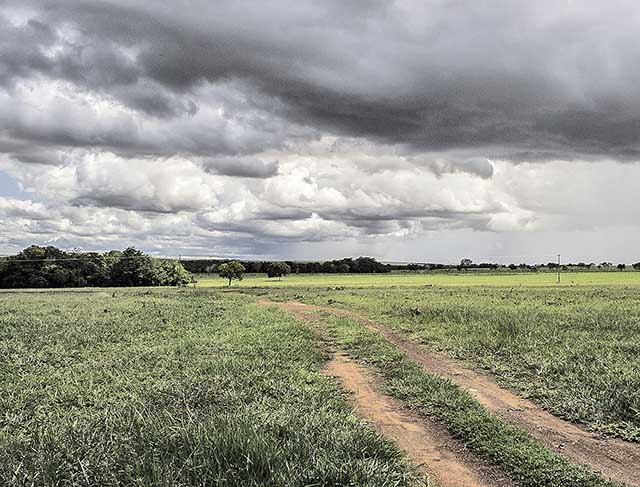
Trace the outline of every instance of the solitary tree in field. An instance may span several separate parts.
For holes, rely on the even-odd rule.
[[[234,261],[224,263],[218,266],[217,270],[220,277],[228,279],[229,283],[228,285],[231,286],[232,280],[236,280],[241,281],[243,278],[243,274],[245,271],[245,267],[241,263]]]
[[[284,262],[273,262],[267,265],[266,271],[269,278],[276,277],[280,278],[284,276],[288,275],[291,271],[290,267]]]

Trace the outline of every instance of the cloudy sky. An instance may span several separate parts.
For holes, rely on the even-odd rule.
[[[0,0],[0,254],[10,253],[33,243],[101,250],[134,245],[159,255],[204,255],[308,259],[364,255],[398,261],[459,261],[461,257],[506,262],[547,262],[560,252],[568,260],[640,261],[640,7],[635,0],[543,0],[533,1],[375,0],[272,1],[142,0]]]

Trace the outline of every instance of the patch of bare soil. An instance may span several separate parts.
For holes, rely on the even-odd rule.
[[[428,350],[402,338],[383,324],[369,320],[349,311],[319,306],[307,305],[297,302],[277,303],[261,299],[262,304],[272,304],[301,318],[310,318],[313,311],[323,311],[342,316],[348,316],[358,320],[379,333],[423,367],[425,371],[448,378],[470,392],[479,402],[493,412],[518,425],[540,440],[549,448],[565,456],[575,463],[583,465],[611,480],[636,487],[640,487],[640,445],[591,433],[580,426],[556,417],[528,400],[520,397],[496,384],[489,376],[465,367],[458,362],[442,355]]]
[[[336,354],[323,370],[325,374],[339,379],[345,389],[351,391],[356,414],[370,422],[382,434],[396,443],[418,467],[424,473],[430,478],[435,478],[436,482],[443,487],[475,487],[509,485],[509,480],[500,479],[492,472],[469,459],[469,455],[462,452],[452,442],[442,428],[420,416],[405,409],[399,401],[378,392],[374,379],[368,371],[342,354]]]

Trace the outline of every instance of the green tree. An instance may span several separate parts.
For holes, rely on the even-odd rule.
[[[193,276],[187,271],[186,271],[180,262],[176,260],[155,260],[154,271],[155,284],[161,286],[185,286],[191,282],[193,282]]]
[[[114,286],[121,286],[125,287],[136,286],[151,286],[156,284],[156,271],[153,260],[151,257],[132,247],[129,247],[119,256],[117,261],[112,266],[110,271],[111,277],[111,284]]]
[[[52,264],[48,264],[43,266],[42,271],[42,275],[47,281],[49,287],[54,287],[58,288],[65,287],[71,280],[70,276],[70,272],[59,265],[54,263]]]
[[[236,280],[241,281],[243,278],[243,274],[245,271],[245,267],[240,263],[236,261],[229,261],[231,262],[224,263],[218,266],[217,270],[220,277],[228,279],[229,283],[228,285],[231,286],[232,280]]]
[[[337,268],[335,263],[330,261],[327,261],[321,264],[321,271],[324,273],[333,273],[337,272]]]
[[[63,279],[60,272],[59,274],[56,269],[52,269],[50,274],[46,271],[47,264],[54,264],[60,260],[69,256],[64,252],[52,246],[42,247],[36,245],[32,245],[14,256],[9,257],[5,262],[0,280],[1,287],[16,288],[44,288],[53,285],[48,281],[48,277],[55,277],[56,281]],[[59,287],[64,283],[56,282],[54,286]]]
[[[77,250],[66,252],[51,246],[43,247],[32,245],[16,255],[0,260],[0,288],[26,288],[105,286],[182,286],[194,281],[191,274],[185,270],[179,261],[167,259],[155,259],[134,248],[129,248],[123,252],[111,251],[103,254],[95,252],[81,252]]]
[[[272,262],[267,265],[266,271],[269,278],[276,277],[280,278],[287,275],[291,272],[291,268],[284,262]]]

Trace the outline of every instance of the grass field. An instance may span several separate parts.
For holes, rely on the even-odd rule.
[[[351,287],[372,287],[443,286],[522,287],[533,286],[557,287],[578,286],[640,286],[640,272],[632,271],[623,272],[578,272],[561,274],[561,285],[557,284],[556,274],[543,272],[535,273],[491,273],[487,272],[451,273],[411,273],[401,272],[382,274],[293,274],[280,280],[276,278],[268,279],[266,274],[247,274],[242,282],[233,281],[232,287],[332,287],[340,286]],[[227,281],[215,275],[202,274],[198,276],[198,287],[227,287]]]
[[[611,485],[551,452],[523,431],[488,412],[468,394],[442,377],[425,373],[387,341],[352,318],[325,316],[314,328],[278,310],[257,304],[255,295],[349,309],[389,326],[406,338],[451,355],[488,372],[500,382],[564,418],[583,423],[597,431],[640,442],[640,272],[568,273],[559,287],[551,274],[418,274],[289,276],[281,281],[251,275],[239,286],[226,287],[223,280],[200,281],[196,289],[95,289],[0,292],[0,485],[260,486],[300,485],[411,486],[425,484],[394,446],[356,417],[336,382],[321,375],[326,339],[375,369],[387,392],[445,425],[457,440],[525,487]]]
[[[441,350],[490,372],[504,385],[537,402],[561,417],[587,424],[595,430],[619,436],[631,441],[640,441],[640,298],[640,291],[635,287],[496,288],[496,287],[459,287],[356,289],[275,289],[269,292],[280,299],[296,298],[306,302],[356,310],[372,319],[385,323],[408,338],[434,349]]]
[[[334,382],[318,373],[323,358],[311,333],[303,326],[283,314],[252,304],[251,298],[188,290],[120,290],[113,291],[0,293],[0,484],[4,486],[86,486],[91,485],[180,486],[387,485],[408,486],[421,484],[394,447],[354,416]]]

